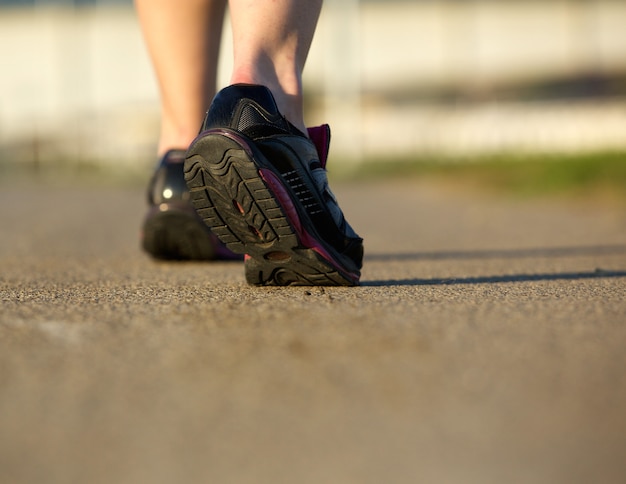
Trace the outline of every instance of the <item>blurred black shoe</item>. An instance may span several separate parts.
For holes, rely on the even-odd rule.
[[[144,220],[141,235],[142,248],[154,258],[166,260],[229,260],[242,258],[226,248],[199,217],[189,200],[189,192],[184,180],[183,170],[185,155],[184,150],[170,150],[161,159],[148,187],[148,196],[149,210]]]

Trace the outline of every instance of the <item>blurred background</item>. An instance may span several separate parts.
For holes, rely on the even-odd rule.
[[[619,0],[360,0],[327,0],[305,73],[309,124],[330,123],[334,131],[333,154],[346,160],[361,161],[461,157],[500,153],[565,153],[626,152],[626,2]],[[99,163],[109,166],[153,166],[159,115],[156,84],[130,0],[0,0],[0,163],[41,165],[59,162]],[[220,85],[227,83],[231,63],[230,30],[226,25],[220,69]]]

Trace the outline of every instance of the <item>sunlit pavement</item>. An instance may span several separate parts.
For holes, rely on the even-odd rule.
[[[414,181],[338,185],[333,187],[352,225],[365,238],[367,251],[361,288],[258,288],[245,285],[242,263],[155,263],[139,250],[138,234],[144,207],[144,190],[87,184],[8,182],[0,183],[0,481],[10,483],[448,483],[622,483],[626,475],[626,216],[622,207],[562,201],[500,199]]]

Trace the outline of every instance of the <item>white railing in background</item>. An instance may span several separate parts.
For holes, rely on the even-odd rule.
[[[551,150],[626,148],[626,113],[624,100],[522,104],[513,102],[448,106],[424,100],[400,105],[386,103],[385,93],[410,93],[440,87],[481,91],[493,85],[588,72],[604,74],[626,71],[626,2],[616,0],[578,1],[574,0],[480,1],[378,2],[361,4],[356,0],[327,0],[305,74],[307,89],[311,94],[310,123],[328,122],[335,127],[333,153],[355,158],[392,152],[408,154],[423,151],[503,150],[516,148]],[[125,160],[151,157],[157,131],[158,115],[156,86],[132,7],[71,8],[71,1],[62,9],[43,2],[35,9],[4,9],[0,11],[0,156],[27,156],[30,148],[40,158],[59,156],[80,158]],[[228,78],[231,52],[227,38],[220,66],[222,85]]]

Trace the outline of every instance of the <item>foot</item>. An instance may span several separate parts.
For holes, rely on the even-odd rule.
[[[227,247],[234,252],[246,255],[246,278],[249,283],[259,285],[355,285],[359,283],[363,252],[362,240],[347,223],[328,185],[325,168],[330,132],[328,126],[310,129],[310,138],[290,124],[280,113],[269,90],[257,85],[234,85],[223,90],[216,96],[206,117],[200,134],[188,149],[185,165],[185,178],[191,194],[191,201],[200,216]]]
[[[156,259],[173,260],[227,260],[240,257],[234,254],[223,245],[198,216],[189,200],[189,192],[184,180],[183,167],[185,150],[169,150],[161,160],[151,180],[148,190],[149,210],[144,220],[141,235],[141,243],[144,250]]]

